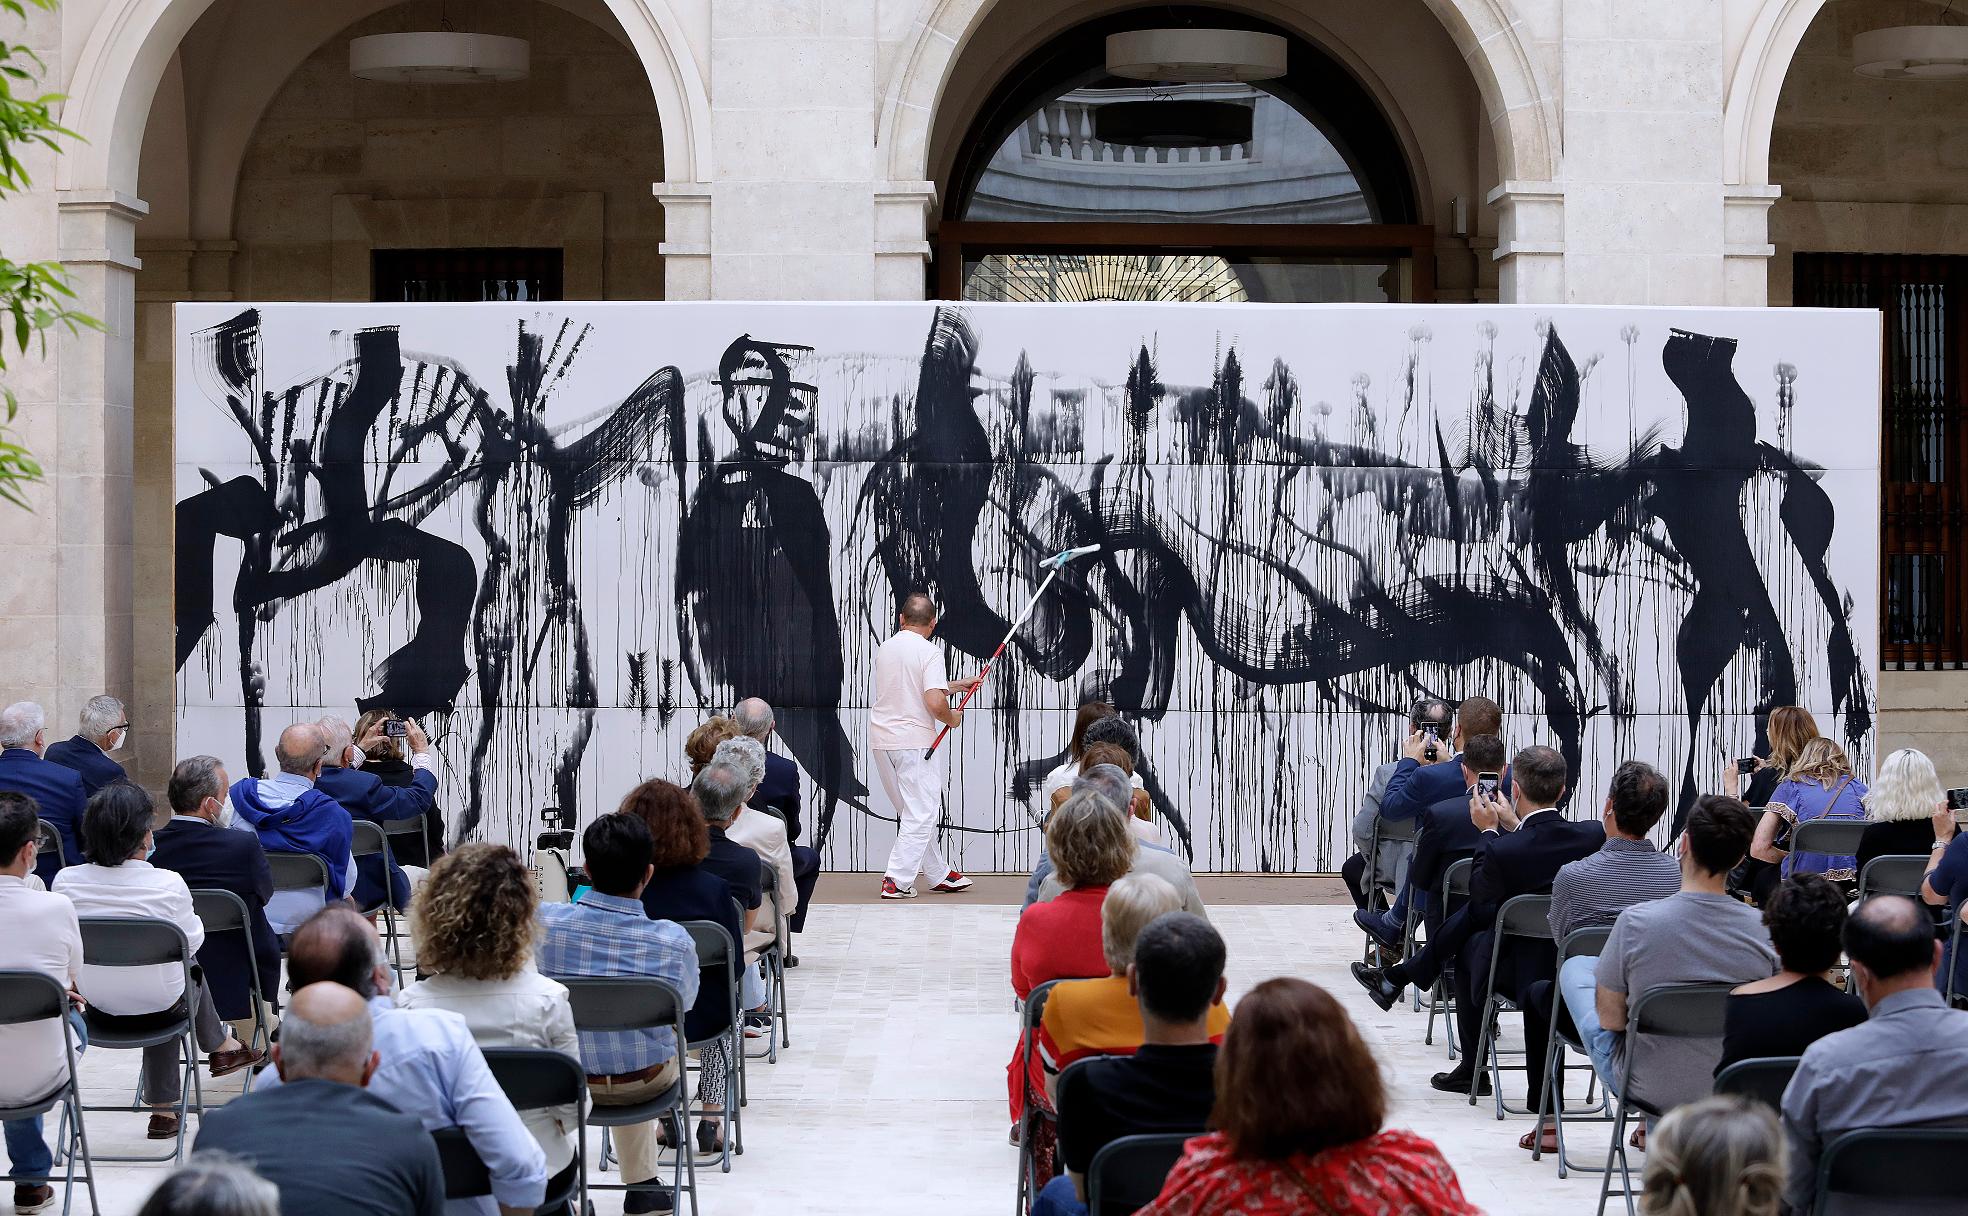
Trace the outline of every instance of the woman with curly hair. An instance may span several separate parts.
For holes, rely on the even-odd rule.
[[[1768,900],[1762,917],[1782,967],[1778,974],[1733,988],[1726,1005],[1723,1051],[1716,1073],[1739,1060],[1798,1055],[1821,1037],[1867,1020],[1864,1002],[1830,983],[1830,972],[1839,959],[1848,906],[1840,888],[1819,875],[1806,874],[1787,879]]]
[[[1650,1138],[1638,1208],[1647,1216],[1776,1216],[1780,1208],[1785,1168],[1785,1150],[1777,1118],[1769,1106],[1737,1096],[1715,1096],[1680,1106],[1665,1115]]]
[[[469,843],[438,859],[415,894],[411,915],[419,969],[430,977],[408,985],[397,997],[400,1007],[449,1010],[462,1016],[480,1047],[550,1048],[579,1060],[579,1043],[565,986],[536,972],[532,955],[539,931],[537,897],[532,876],[512,848],[488,843]],[[571,1106],[523,1111],[521,1117],[544,1151],[551,1174],[574,1170],[577,1113]],[[564,1180],[555,1177],[548,1185],[551,1192]]]
[[[642,820],[654,840],[653,873],[641,897],[649,918],[673,921],[710,921],[723,927],[735,943],[742,943],[745,934],[727,881],[700,866],[709,851],[708,825],[691,792],[673,783],[660,779],[643,782],[627,795],[618,811]],[[727,1031],[731,1023],[727,992],[720,984],[704,983],[685,1019],[686,1037],[693,1043],[708,1041]],[[697,1092],[707,1116],[721,1113],[731,1066],[724,1039],[699,1052],[701,1072]],[[699,1122],[696,1135],[700,1154],[721,1154],[720,1120],[706,1116]],[[659,1140],[670,1144],[667,1122],[659,1128]]]
[[[724,715],[716,715],[691,731],[685,742],[685,755],[690,765],[690,774],[693,778],[712,762],[720,745],[742,735],[734,719]]]

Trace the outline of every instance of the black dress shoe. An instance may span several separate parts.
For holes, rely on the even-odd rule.
[[[1439,1091],[1467,1096],[1470,1090],[1472,1072],[1460,1068],[1451,1071],[1434,1074],[1429,1082],[1433,1088]],[[1489,1079],[1486,1073],[1478,1079],[1476,1091],[1478,1096],[1488,1096],[1492,1093]]]
[[[784,956],[784,966],[788,968],[795,968],[799,966],[799,957],[793,954],[789,953]]]
[[[1402,945],[1401,926],[1390,926],[1386,914],[1357,909],[1353,915],[1354,922],[1376,943],[1387,950],[1399,950]]]
[[[1384,1011],[1389,1011],[1400,998],[1404,985],[1395,983],[1386,976],[1385,972],[1356,961],[1349,965],[1350,973],[1361,985],[1376,1005]]]

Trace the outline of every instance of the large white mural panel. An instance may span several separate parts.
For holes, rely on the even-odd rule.
[[[444,799],[457,832],[525,845],[543,805],[599,814],[644,776],[683,777],[682,737],[745,694],[772,700],[836,869],[879,869],[893,828],[864,754],[869,666],[906,590],[935,595],[953,671],[975,671],[1043,577],[1040,559],[1076,544],[1105,546],[1057,582],[952,739],[947,845],[976,870],[1030,865],[1037,777],[1057,762],[1076,703],[1108,698],[1141,725],[1157,801],[1201,870],[1333,870],[1366,774],[1393,754],[1400,715],[1418,695],[1492,695],[1507,710],[1511,746],[1545,741],[1564,750],[1591,804],[1617,762],[1638,755],[1666,769],[1683,801],[1756,740],[1759,710],[1803,703],[1867,761],[1877,682],[1878,325],[1857,311],[1463,307],[641,303],[532,305],[179,305],[177,311],[177,592],[179,745],[260,772],[287,721],[377,704],[426,716],[444,759]]]

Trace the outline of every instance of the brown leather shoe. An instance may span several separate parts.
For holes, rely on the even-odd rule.
[[[235,1050],[214,1052],[208,1058],[211,1078],[217,1079],[259,1064],[264,1058],[247,1045]]]
[[[29,1216],[42,1212],[54,1203],[54,1188],[48,1184],[15,1184],[13,1198],[15,1212],[20,1216]]]
[[[154,1112],[150,1117],[146,1138],[153,1140],[175,1139],[179,1133],[179,1119],[176,1113],[169,1112]]]

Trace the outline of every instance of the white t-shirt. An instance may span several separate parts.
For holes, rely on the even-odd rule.
[[[900,630],[877,649],[874,668],[874,692],[870,712],[870,745],[877,750],[906,750],[930,747],[941,726],[924,705],[924,693],[934,690],[949,691],[942,651],[930,640],[908,630]]]

